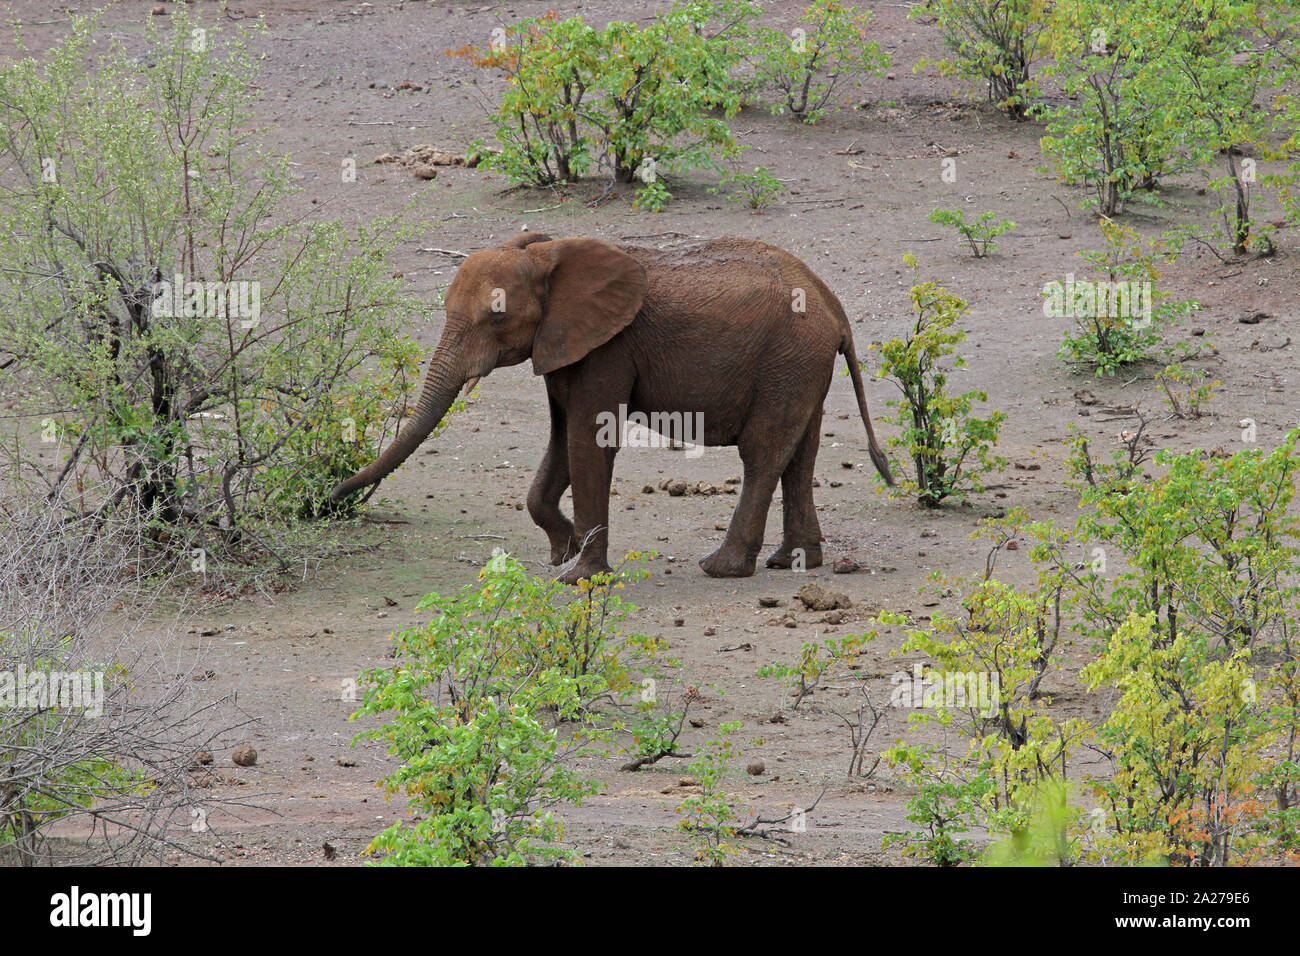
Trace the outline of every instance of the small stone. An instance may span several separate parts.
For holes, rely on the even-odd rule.
[[[655,490],[653,486],[649,484],[643,485],[642,492],[644,494],[654,494]]]
[[[772,608],[780,606],[781,600],[773,596],[763,596],[758,599],[759,606],[763,608]]]
[[[673,619],[673,625],[676,627],[680,627],[684,626],[684,618],[678,617]]]
[[[755,776],[762,775],[766,769],[765,762],[761,759],[756,758],[748,763],[746,770],[749,775]]]
[[[434,166],[430,165],[421,165],[413,168],[412,173],[415,178],[422,180],[432,180],[437,178],[438,172]]]
[[[258,756],[257,751],[252,746],[244,745],[233,750],[232,759],[236,765],[244,767],[250,767],[256,764]]]
[[[679,779],[678,786],[681,787],[695,787],[699,786],[699,782],[695,777],[689,776],[684,776]]]
[[[714,636],[717,634],[717,630],[716,626],[709,625],[705,627],[703,632],[705,636]]]
[[[671,497],[680,497],[686,494],[688,486],[685,481],[678,480],[674,480],[668,483],[667,490]]]
[[[193,764],[205,766],[212,764],[214,759],[212,752],[208,750],[203,750],[195,753],[193,757]]]
[[[336,761],[337,765],[341,767],[353,767],[357,766],[357,762],[355,758],[348,756],[339,756]]]
[[[845,469],[851,469],[854,467],[854,463],[849,460],[845,460],[841,462],[841,467]]]

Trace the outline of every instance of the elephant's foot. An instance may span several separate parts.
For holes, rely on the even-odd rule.
[[[595,575],[608,573],[613,570],[603,557],[598,559],[584,557],[579,560],[575,566],[559,576],[558,580],[565,584],[572,585],[578,584],[581,580],[590,578]]]
[[[550,562],[551,566],[559,566],[570,560],[578,554],[578,547],[571,536],[561,542],[557,540],[552,540]]]
[[[713,577],[725,578],[746,577],[751,576],[755,573],[756,557],[737,550],[730,550],[724,545],[700,560],[699,565],[705,573]]]
[[[820,567],[824,561],[820,544],[804,548],[787,547],[784,543],[770,554],[766,560],[765,564],[767,568],[789,569],[795,566],[797,557],[801,556],[800,569],[805,570]],[[800,551],[800,555],[795,554]]]

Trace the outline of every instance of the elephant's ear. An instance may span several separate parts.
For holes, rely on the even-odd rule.
[[[547,282],[546,305],[533,342],[532,357],[534,374],[542,375],[574,363],[607,341],[632,322],[642,305],[648,286],[644,269],[636,260],[608,243],[592,239],[564,239],[528,245],[527,251],[536,261]]]

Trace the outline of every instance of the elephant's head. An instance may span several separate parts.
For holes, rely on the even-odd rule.
[[[496,248],[472,253],[460,267],[446,295],[446,325],[428,370],[414,413],[393,441],[373,463],[333,488],[329,500],[336,502],[383,479],[405,461],[443,419],[462,387],[466,391],[497,367],[515,365],[531,358],[535,374],[546,374],[576,362],[617,334],[634,319],[646,295],[647,281],[643,266],[614,246],[594,239],[552,239],[539,233],[522,233]]]

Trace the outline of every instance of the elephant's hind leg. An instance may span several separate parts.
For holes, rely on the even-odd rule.
[[[801,568],[810,569],[822,565],[821,534],[813,497],[814,466],[819,446],[822,415],[820,406],[806,429],[794,454],[781,477],[783,496],[783,536],[781,544],[765,561],[768,568],[791,568],[801,558]]]
[[[796,447],[797,439],[783,440],[780,436],[789,429],[766,422],[760,423],[751,422],[737,444],[744,468],[744,480],[740,497],[722,545],[698,562],[705,573],[715,577],[745,577],[754,574],[757,557],[762,545],[767,516],[775,489]]]
[[[551,404],[551,431],[547,449],[527,496],[528,511],[535,523],[547,534],[551,547],[550,564],[559,565],[575,556],[578,551],[574,538],[574,525],[561,511],[559,503],[570,482],[570,474],[566,425],[563,411],[552,399]]]

